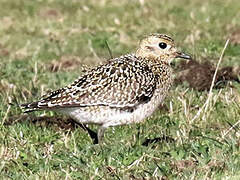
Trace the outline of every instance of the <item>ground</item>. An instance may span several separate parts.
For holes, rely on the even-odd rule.
[[[0,0],[0,162],[1,179],[151,179],[240,179],[240,86],[239,82],[240,34],[240,4],[238,0],[221,1],[217,0],[186,0],[180,1],[154,0],[112,1],[106,0],[90,1],[84,0],[80,1],[70,0],[66,1],[50,0],[27,1],[19,0]],[[173,64],[176,81],[164,103],[154,115],[143,123],[110,128],[105,132],[105,143],[101,145],[93,145],[90,136],[81,128],[77,126],[65,116],[51,112],[37,112],[25,115],[21,111],[17,104],[29,102],[37,99],[46,92],[67,85],[80,75],[86,68],[100,63],[112,56],[116,57],[122,54],[134,51],[140,39],[146,35],[153,32],[169,34],[174,38],[177,44],[183,51],[192,55],[194,60],[191,64],[176,60]],[[214,72],[227,38],[231,38],[220,66],[212,93],[209,92]],[[90,128],[96,130],[97,126],[91,125]],[[210,95],[210,100],[204,105]],[[108,50],[107,43],[111,51]]]

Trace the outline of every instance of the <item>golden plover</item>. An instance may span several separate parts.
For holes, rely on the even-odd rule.
[[[77,122],[81,124],[98,124],[100,127],[97,134],[98,142],[102,139],[105,129],[112,126],[123,125],[133,123],[138,123],[150,116],[163,101],[168,92],[172,82],[172,70],[170,64],[174,58],[179,58],[190,59],[190,56],[180,52],[176,48],[173,39],[167,35],[159,34],[152,34],[141,40],[137,51],[133,54],[129,54],[116,58],[110,59],[104,64],[93,68],[82,75],[70,85],[50,93],[44,96],[38,101],[21,105],[25,112],[40,110],[48,110],[60,112],[69,116]]]

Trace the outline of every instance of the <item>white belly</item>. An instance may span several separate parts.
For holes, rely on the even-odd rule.
[[[162,101],[164,97],[158,98],[160,97],[154,97],[156,98],[152,98],[152,100],[147,103],[139,105],[133,112],[121,110],[115,108],[111,108],[107,106],[103,106],[95,107],[96,109],[94,110],[90,109],[94,107],[83,107],[65,108],[60,110],[59,112],[63,113],[67,115],[68,115],[75,120],[80,123],[87,124],[97,124],[102,126],[105,127],[113,126],[122,125],[133,123],[139,123],[152,114]]]

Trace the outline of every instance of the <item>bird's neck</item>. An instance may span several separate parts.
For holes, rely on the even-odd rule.
[[[143,61],[147,64],[151,65],[152,66],[159,66],[161,65],[166,66],[170,66],[170,64],[166,61],[164,57],[158,57],[154,55],[150,55],[146,56],[135,54],[135,56]]]

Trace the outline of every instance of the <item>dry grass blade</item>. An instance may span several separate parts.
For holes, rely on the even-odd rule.
[[[228,38],[223,49],[221,53],[221,55],[218,62],[214,75],[212,81],[211,86],[209,91],[207,100],[206,101],[203,106],[202,106],[194,117],[191,121],[192,122],[200,116],[204,109],[204,114],[206,114],[207,110],[208,112],[210,101],[211,103],[212,97],[212,92],[216,78],[217,73],[221,62],[223,58],[224,53],[229,43],[229,39]],[[206,120],[206,115],[204,119]]]
[[[227,134],[236,127],[240,124],[240,120],[238,121],[233,125],[222,135],[222,139],[224,139]]]

